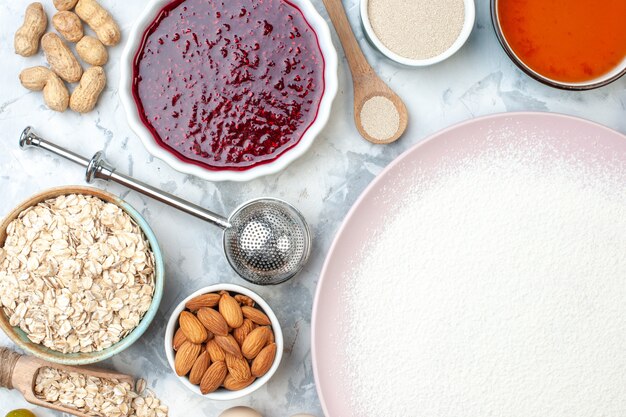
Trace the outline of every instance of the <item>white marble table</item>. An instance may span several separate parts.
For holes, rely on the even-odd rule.
[[[408,131],[398,143],[384,147],[371,145],[360,138],[353,124],[351,80],[343,58],[340,67],[340,89],[331,121],[307,154],[282,173],[247,183],[211,183],[178,173],[149,155],[129,127],[117,93],[121,46],[113,48],[107,70],[110,80],[96,111],[88,115],[58,114],[46,109],[39,93],[28,92],[19,85],[18,74],[23,67],[43,64],[43,57],[22,58],[13,53],[11,40],[28,1],[4,2],[0,13],[0,215],[4,215],[21,200],[44,188],[66,184],[82,184],[83,170],[41,152],[21,152],[16,144],[19,134],[26,125],[32,125],[42,134],[70,148],[89,154],[104,148],[109,159],[122,171],[219,212],[226,213],[245,200],[260,196],[276,196],[292,202],[302,210],[313,228],[315,241],[312,259],[303,274],[286,284],[273,288],[254,288],[274,307],[284,328],[286,350],[281,368],[268,385],[246,399],[232,403],[215,403],[189,393],[174,377],[167,364],[163,348],[164,325],[175,303],[199,287],[218,282],[243,283],[231,271],[222,255],[219,230],[164,206],[114,186],[106,187],[125,198],[143,213],[155,231],[164,251],[166,264],[165,294],[158,315],[144,337],[127,351],[105,364],[148,380],[150,386],[171,408],[171,415],[216,416],[218,411],[233,405],[248,404],[273,417],[287,417],[298,412],[322,413],[315,389],[311,362],[310,333],[311,308],[316,284],[325,256],[335,233],[348,209],[368,183],[395,157],[430,134],[458,122],[491,113],[528,110],[560,112],[587,118],[626,133],[626,78],[597,91],[580,93],[559,91],[543,86],[524,75],[510,62],[498,44],[491,26],[488,0],[478,0],[475,29],[467,45],[448,61],[427,69],[410,69],[395,65],[373,50],[363,38],[358,15],[358,0],[343,0],[366,55],[377,71],[405,99],[411,118]],[[103,0],[127,34],[144,1]],[[26,404],[17,393],[0,389],[0,415]],[[327,16],[320,0],[313,0],[318,10]],[[52,0],[41,0],[48,11],[52,11]],[[52,412],[37,410],[38,416],[55,416]],[[0,335],[0,346],[10,343],[4,335]],[[335,35],[335,45],[342,51]]]

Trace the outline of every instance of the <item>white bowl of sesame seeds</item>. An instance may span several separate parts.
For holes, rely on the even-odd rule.
[[[380,52],[390,59],[401,64],[414,67],[429,66],[444,61],[459,51],[469,38],[475,22],[475,0],[432,0],[422,1],[390,0],[360,0],[360,13],[363,28],[368,39]]]

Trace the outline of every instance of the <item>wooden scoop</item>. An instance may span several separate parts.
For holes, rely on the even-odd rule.
[[[408,122],[408,113],[405,105],[399,96],[384,83],[377,75],[367,61],[361,50],[350,25],[341,0],[323,0],[343,46],[352,75],[354,90],[354,111],[356,126],[362,136],[367,140],[376,144],[387,144],[395,141],[405,132]],[[379,96],[385,97],[391,101],[397,110],[400,121],[398,129],[394,135],[383,140],[376,139],[368,134],[363,127],[361,116],[361,110],[366,102],[372,98]]]
[[[11,389],[16,389],[22,393],[26,401],[32,404],[62,412],[80,417],[90,417],[89,415],[73,409],[60,405],[50,403],[38,398],[35,394],[34,389],[37,375],[40,369],[48,367],[69,372],[75,372],[90,376],[106,379],[116,379],[122,382],[127,382],[134,388],[135,382],[132,377],[127,375],[91,367],[82,367],[68,366],[50,363],[34,357],[21,355],[6,348],[0,346],[0,387]]]

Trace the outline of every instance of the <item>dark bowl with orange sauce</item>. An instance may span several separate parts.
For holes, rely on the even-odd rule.
[[[491,0],[491,12],[493,25],[499,41],[509,58],[524,72],[536,80],[552,87],[567,90],[588,90],[601,87],[613,82],[626,74],[626,0],[603,0],[602,5],[591,0],[573,0],[566,2],[558,0]]]

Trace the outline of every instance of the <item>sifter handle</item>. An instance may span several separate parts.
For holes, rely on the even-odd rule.
[[[26,127],[20,137],[19,144],[22,149],[33,147],[43,149],[69,160],[86,168],[86,182],[91,183],[97,179],[107,181],[112,181],[186,213],[211,223],[224,229],[229,228],[230,224],[227,219],[204,208],[174,196],[124,174],[118,173],[114,167],[106,161],[102,151],[98,152],[90,159],[84,157],[46,140],[36,134],[31,127]]]

